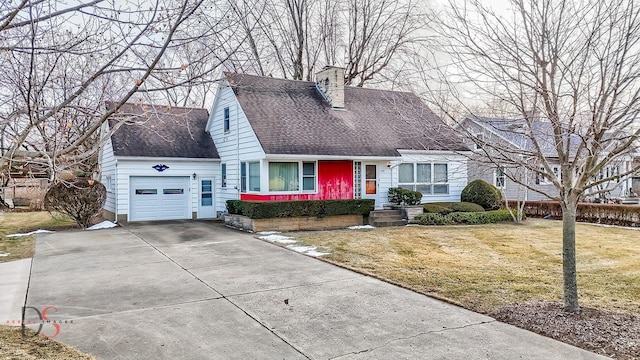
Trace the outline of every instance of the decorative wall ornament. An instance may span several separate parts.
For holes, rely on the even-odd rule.
[[[157,164],[151,167],[159,172],[162,172],[170,167],[164,164]]]

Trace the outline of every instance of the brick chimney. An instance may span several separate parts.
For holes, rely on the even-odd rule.
[[[325,66],[322,70],[316,73],[316,86],[333,108],[344,108],[345,104],[344,99],[344,68],[333,66]]]

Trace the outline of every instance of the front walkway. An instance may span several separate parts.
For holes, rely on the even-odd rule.
[[[38,236],[27,305],[40,310],[50,307],[47,316],[62,323],[45,325],[41,332],[52,336],[59,329],[56,339],[102,359],[162,358],[169,359],[335,359],[410,358],[425,359],[599,359],[595,354],[498,322],[493,319],[273,245],[214,223],[187,221],[139,224],[127,227],[87,232],[80,231],[62,232]]]

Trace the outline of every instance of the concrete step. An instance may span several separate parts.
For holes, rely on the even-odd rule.
[[[399,210],[378,210],[372,211],[369,215],[369,223],[373,226],[379,227],[396,226],[403,226],[407,224],[407,220],[402,218],[402,212]]]
[[[374,221],[370,221],[370,225],[374,226],[375,227],[384,227],[399,226],[403,226],[407,225],[407,220],[399,219],[401,220],[392,220]]]

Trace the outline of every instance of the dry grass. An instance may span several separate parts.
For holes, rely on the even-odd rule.
[[[34,360],[38,359],[57,360],[66,360],[93,359],[93,357],[82,353],[73,348],[38,335],[30,329],[26,329],[26,336],[23,336],[20,327],[12,327],[0,325],[0,359],[7,359]]]
[[[385,279],[422,293],[445,299],[476,311],[486,313],[499,306],[535,300],[562,301],[562,272],[561,221],[530,219],[524,225],[500,224],[469,226],[421,226],[295,233],[295,237],[306,245],[316,245],[330,249],[331,254],[324,257],[328,261]],[[577,250],[579,294],[581,303],[587,306],[640,313],[640,231],[583,224],[577,224]]]
[[[0,257],[0,262],[5,262],[32,257],[35,247],[35,236],[15,237],[6,237],[6,235],[17,233],[24,233],[39,229],[65,229],[73,227],[75,223],[70,219],[60,215],[53,217],[49,212],[41,211],[39,212],[14,212],[0,213],[0,253],[9,253],[9,256]]]

